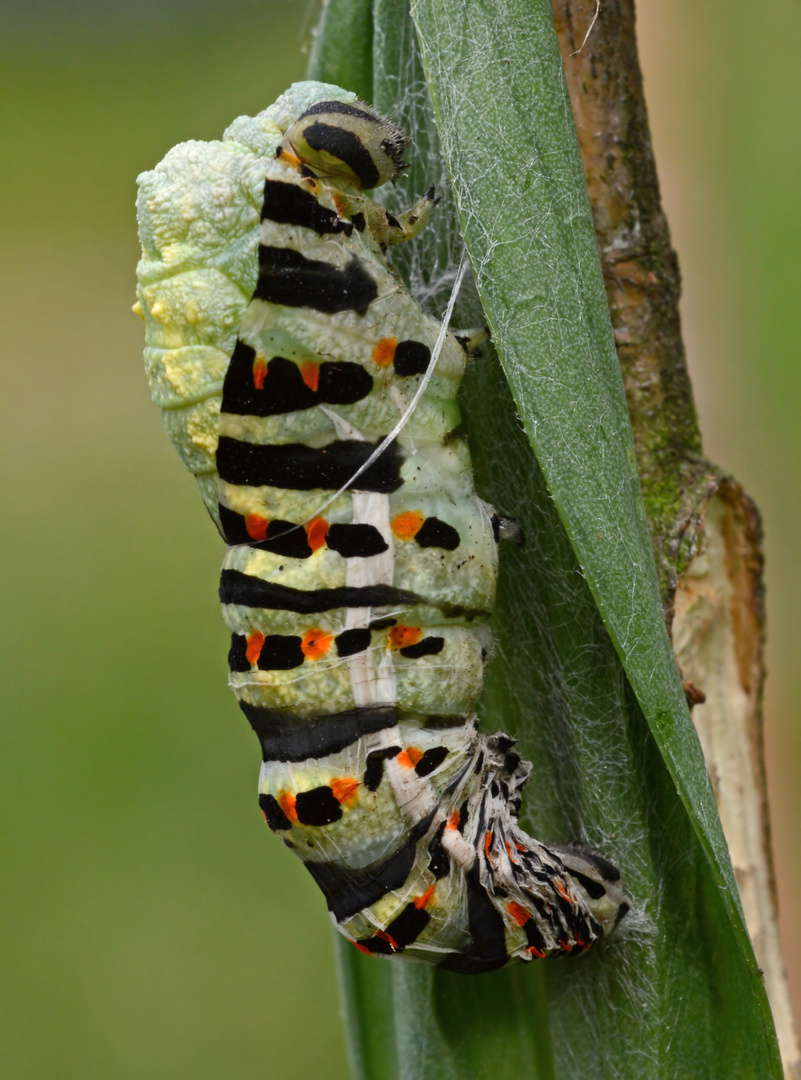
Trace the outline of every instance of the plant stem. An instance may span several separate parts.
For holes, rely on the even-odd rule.
[[[634,0],[603,0],[598,21],[581,47],[596,10],[595,0],[553,0],[553,11],[574,114],[616,343],[633,428],[639,475],[654,548],[667,621],[718,804],[749,929],[773,1011],[786,1077],[801,1076],[801,1056],[779,944],[775,884],[771,857],[763,742],[762,694],[765,672],[761,531],[758,510],[739,484],[704,458],[682,338],[679,313],[680,273],[661,202],[637,52]]]

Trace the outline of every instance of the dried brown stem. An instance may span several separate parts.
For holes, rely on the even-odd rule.
[[[764,616],[759,512],[740,486],[704,458],[683,345],[679,314],[680,276],[660,198],[637,51],[633,0],[602,0],[598,20],[584,41],[596,10],[596,0],[553,0],[554,16],[578,134],[620,363],[634,434],[640,477],[669,627],[715,792],[757,958],[764,972],[787,1078],[801,1076],[801,1058],[779,946],[765,783],[762,720]]]

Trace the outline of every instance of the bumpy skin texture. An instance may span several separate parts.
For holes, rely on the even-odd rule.
[[[497,517],[475,494],[456,398],[471,342],[448,333],[424,394],[403,431],[351,485],[352,476],[403,415],[428,369],[440,326],[419,307],[385,259],[386,246],[413,238],[434,208],[431,191],[397,220],[364,192],[398,174],[407,137],[345,90],[317,83],[299,83],[260,116],[235,120],[220,143],[185,143],[140,178],[139,221],[143,247],[138,305],[147,325],[146,363],[154,399],[164,412],[167,429],[228,545],[219,592],[231,636],[230,683],[263,748],[259,801],[268,824],[304,862],[324,893],[335,925],[364,952],[424,959],[456,971],[479,972],[516,960],[584,951],[628,910],[615,866],[590,850],[540,845],[517,826],[521,788],[531,771],[508,736],[478,734],[473,713],[492,641],[485,625],[495,593]]]

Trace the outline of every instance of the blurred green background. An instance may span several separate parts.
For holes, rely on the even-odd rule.
[[[2,784],[2,969],[0,997],[0,1075],[18,1080],[163,1077],[201,1080],[346,1075],[329,928],[323,902],[299,862],[268,837],[255,804],[258,748],[226,688],[226,639],[215,596],[221,544],[149,401],[141,361],[142,323],[130,313],[138,251],[133,208],[135,175],[154,165],[177,140],[217,138],[233,116],[262,109],[303,72],[318,0],[138,0],[125,4],[99,0],[6,1],[0,16],[0,147],[3,499]],[[770,618],[767,739],[774,831],[788,966],[801,999],[801,932],[793,915],[801,878],[798,825],[801,820],[801,670],[796,657],[801,568],[797,550],[801,527],[801,338],[798,102],[801,98],[801,3],[776,0],[757,8],[743,0],[640,0],[639,13],[646,87],[665,199],[685,278],[684,314],[690,360],[708,453],[742,480],[765,514]]]

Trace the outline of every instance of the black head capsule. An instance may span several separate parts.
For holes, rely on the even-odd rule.
[[[360,100],[352,104],[336,101],[324,101],[316,104],[300,116],[287,130],[281,145],[317,174],[333,178],[343,184],[363,190],[368,190],[397,179],[400,171],[408,167],[401,157],[410,140],[404,132]]]

